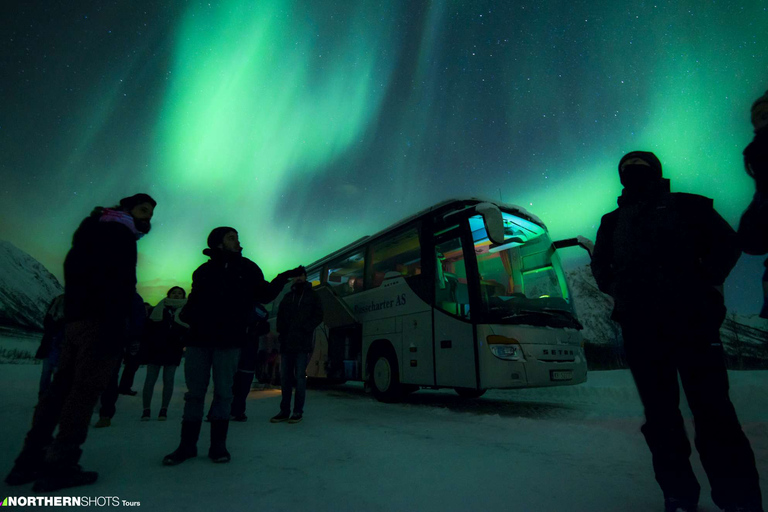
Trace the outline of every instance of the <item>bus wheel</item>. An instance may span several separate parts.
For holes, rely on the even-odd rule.
[[[403,391],[399,379],[399,370],[397,360],[393,351],[388,347],[379,347],[372,355],[370,362],[370,366],[371,370],[370,375],[371,388],[374,396],[377,400],[388,403],[397,402],[403,397]]]
[[[481,390],[470,388],[454,388],[456,392],[460,397],[467,398],[477,398],[483,395],[487,390]]]

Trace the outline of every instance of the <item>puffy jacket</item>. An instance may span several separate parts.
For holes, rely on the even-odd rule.
[[[319,297],[312,289],[311,283],[304,283],[293,284],[291,291],[287,293],[280,303],[277,320],[277,330],[279,334],[280,348],[280,353],[299,353],[303,352],[310,353],[313,349],[313,336],[315,328],[322,322],[323,314],[321,303]]]
[[[124,348],[127,339],[136,284],[136,273],[137,251],[136,238],[129,228],[119,223],[99,221],[103,209],[96,208],[90,217],[83,220],[73,237],[72,246],[66,257],[64,264],[65,292],[65,318],[67,322],[82,320],[97,320],[105,329],[105,339],[115,340],[115,348]]]
[[[253,261],[236,254],[230,255],[219,250],[208,249],[203,252],[212,258],[194,271],[192,287],[188,300],[181,313],[180,318],[191,327],[186,346],[195,346],[219,348],[240,348],[246,341],[248,328],[256,319],[255,308],[257,304],[270,302],[278,295],[288,280],[285,276],[279,275],[271,283],[266,281],[260,268]]]
[[[614,318],[620,321],[628,318],[665,312],[717,309],[718,314],[724,314],[722,295],[714,287],[722,285],[741,254],[736,234],[729,224],[715,211],[712,200],[703,196],[669,192],[668,180],[663,180],[662,188],[655,195],[648,197],[635,197],[625,192],[619,199],[619,208],[603,217],[597,235],[592,261],[592,270],[600,289],[615,299]]]

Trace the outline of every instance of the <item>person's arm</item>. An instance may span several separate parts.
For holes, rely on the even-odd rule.
[[[711,205],[703,216],[705,230],[704,237],[704,252],[701,262],[712,280],[713,286],[721,286],[737,262],[742,252],[738,235],[733,229],[717,212]]]
[[[742,216],[740,222],[738,230],[739,241],[744,252],[753,255],[760,255],[768,253],[768,197],[759,191],[755,193],[752,201]]]
[[[604,293],[613,296],[614,284],[612,234],[612,223],[605,215],[598,230],[592,254],[591,269],[597,283],[599,289]]]
[[[193,274],[192,281],[192,286],[186,302],[178,316],[180,321],[187,325],[192,325],[201,312],[201,303],[207,293],[208,282],[206,264],[201,265]]]

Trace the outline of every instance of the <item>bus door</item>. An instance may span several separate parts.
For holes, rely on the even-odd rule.
[[[435,306],[433,310],[435,368],[436,386],[477,388],[474,329],[471,321],[470,298],[465,257],[460,229],[454,229],[435,237],[436,274],[435,279]]]
[[[307,367],[307,376],[312,377],[329,378],[342,380],[349,379],[359,379],[361,375],[357,367],[359,363],[350,368],[350,364],[345,362],[346,358],[356,362],[357,355],[350,347],[361,347],[362,333],[361,326],[345,302],[340,298],[326,285],[322,285],[315,288],[323,309],[323,322],[315,334],[315,348]]]

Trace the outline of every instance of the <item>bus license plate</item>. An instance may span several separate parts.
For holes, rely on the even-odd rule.
[[[550,373],[550,377],[552,381],[563,381],[572,380],[573,376],[573,370],[551,370]]]

